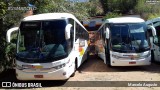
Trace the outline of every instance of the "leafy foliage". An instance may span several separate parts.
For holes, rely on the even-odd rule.
[[[102,7],[101,6],[101,2],[100,4],[99,0],[90,0],[90,2],[73,2],[65,0],[47,0],[39,2],[34,2],[34,3],[37,8],[38,9],[34,12],[39,13],[46,13],[51,12],[49,13],[58,12],[65,12],[74,14],[77,18],[81,20],[86,19],[91,16],[95,16],[95,15],[103,13]]]
[[[146,2],[149,0],[138,0],[137,5],[136,4],[135,9],[136,13],[137,13],[141,14],[142,18],[146,19],[145,20],[153,18],[160,16],[160,7],[159,9],[160,2],[158,3],[152,3]],[[156,0],[159,1],[160,1],[160,0]]]
[[[131,10],[134,9],[134,5],[135,6],[137,1],[135,0],[100,0],[103,5],[104,9],[104,10],[106,13],[109,12],[113,12],[126,14],[127,13]]]
[[[160,13],[154,13],[152,14],[150,13],[147,18],[148,19],[152,19],[158,17],[160,17]]]
[[[123,14],[119,13],[110,12],[106,14],[105,19],[113,18],[123,16],[121,15]]]
[[[14,52],[12,48],[11,47],[9,51],[7,50],[8,45],[6,41],[6,30],[14,26],[15,25],[17,25],[20,20],[23,15],[23,11],[13,11],[8,9],[8,7],[12,7],[17,6],[21,3],[15,3],[15,1],[13,1],[13,0],[9,2],[10,1],[4,0],[5,1],[0,1],[0,9],[1,7],[0,12],[0,54],[1,52],[0,57],[0,72],[7,69],[7,68],[11,68],[12,66],[12,64],[13,58],[8,58],[12,56]]]

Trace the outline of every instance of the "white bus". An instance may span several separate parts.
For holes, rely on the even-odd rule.
[[[151,26],[155,29],[156,33],[156,36],[154,37],[152,37],[152,32],[150,32],[151,34],[150,41],[151,39],[152,51],[151,52],[152,56],[152,60],[155,61],[160,62],[160,17],[159,17],[146,21],[146,24]]]
[[[104,63],[108,64],[110,66],[133,66],[150,65],[151,63],[151,55],[150,46],[149,35],[147,29],[147,25],[146,25],[144,20],[140,18],[136,17],[121,17],[117,18],[114,18],[106,19],[97,32],[98,36],[99,34],[99,39],[97,42],[97,46],[98,56],[104,60]]]
[[[88,40],[89,36],[87,31],[81,23],[76,19],[74,15],[67,13],[44,13],[46,14],[41,14],[29,16],[23,19],[19,27],[17,38],[17,42],[16,47],[17,45],[16,64],[16,76],[18,80],[65,80],[69,78],[70,76],[74,76],[74,74],[76,70],[87,58],[88,54],[88,49],[87,51],[88,45]],[[9,38],[10,36],[11,35],[6,36]],[[11,40],[6,39],[9,41]]]

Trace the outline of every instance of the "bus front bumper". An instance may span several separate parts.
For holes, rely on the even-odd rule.
[[[139,66],[150,65],[151,63],[151,56],[149,56],[149,57],[141,59],[135,60],[131,60],[131,59],[129,60],[125,60],[121,59],[111,58],[112,59],[110,63],[111,63],[111,66]]]
[[[18,80],[65,80],[69,78],[70,76],[70,74],[68,70],[67,72],[67,68],[62,68],[60,69],[55,71],[49,72],[26,72],[22,70],[16,69],[16,76]]]

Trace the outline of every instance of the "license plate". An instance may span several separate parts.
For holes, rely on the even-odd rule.
[[[34,75],[35,78],[43,78],[43,75]]]
[[[136,64],[136,62],[129,62],[129,64]]]

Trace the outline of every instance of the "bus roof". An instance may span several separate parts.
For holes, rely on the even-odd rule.
[[[160,17],[156,17],[158,18],[151,19],[146,21],[146,24],[152,24],[152,23],[160,21]]]
[[[106,23],[137,23],[146,22],[142,19],[137,17],[117,17],[119,18],[114,18],[106,19]]]
[[[66,13],[43,13],[45,14],[40,14],[29,16],[24,18],[23,21],[27,21],[40,20],[45,20],[54,19],[58,19],[71,18],[75,19],[75,18],[72,14]]]
[[[74,20],[80,25],[87,31],[85,28],[79,21],[75,16],[69,13],[43,13],[45,14],[40,14],[29,16],[24,18],[23,21],[30,21],[41,20],[45,20],[58,19],[63,19],[72,18]]]

